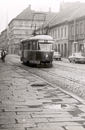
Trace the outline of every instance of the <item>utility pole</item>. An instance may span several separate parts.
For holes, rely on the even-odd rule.
[[[39,27],[41,30],[43,35],[44,29],[44,24],[46,20],[46,14],[44,13],[39,12],[35,12],[33,15],[32,21],[31,28],[34,26],[33,34],[37,35],[36,34],[36,30],[38,29],[38,25],[36,23],[36,16],[39,16],[39,14],[41,18],[41,15],[43,19],[42,23],[43,22],[41,26]],[[38,18],[37,19],[38,21]],[[39,22],[39,24],[40,24],[40,23]]]
[[[74,19],[74,43],[76,40],[76,19]]]

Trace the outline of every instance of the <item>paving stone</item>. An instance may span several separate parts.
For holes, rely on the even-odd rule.
[[[65,126],[66,130],[85,130],[85,128],[82,126],[66,126],[66,128]]]
[[[60,114],[56,113],[51,113],[53,114],[49,113],[44,113],[40,114],[42,113],[39,114],[35,113],[37,114],[34,113],[30,115],[33,117],[38,117],[36,118],[41,117],[47,117],[45,118],[49,117],[53,117],[56,118],[54,117],[61,118],[72,118],[73,116],[69,114],[59,113]]]
[[[79,102],[75,99],[71,98],[63,98],[63,103],[70,103],[68,104],[73,103],[77,103]]]
[[[83,105],[78,105],[78,106],[81,111],[85,112],[85,105],[81,104]]]
[[[50,124],[52,123],[45,123],[47,124],[43,123],[41,124],[40,122],[38,125],[38,129],[43,130],[66,130],[61,126],[59,126],[54,123]]]
[[[20,127],[22,128],[15,128],[11,127],[13,128],[9,128],[5,130],[25,130],[25,128]],[[3,130],[4,130],[4,129],[3,128]]]
[[[3,128],[3,130],[11,130],[9,128],[7,129],[8,128]],[[2,128],[0,128],[0,130],[2,130]]]
[[[34,120],[30,118],[30,119],[26,117],[25,118],[23,117],[19,117],[18,119],[18,116],[15,120],[17,124],[31,124],[32,125],[33,124],[34,126]]]
[[[1,118],[0,116],[0,124],[8,124],[15,123],[15,120],[12,118],[8,118],[6,117],[2,118],[4,117]]]
[[[14,105],[18,105],[31,106],[36,106],[34,107],[39,106],[43,105],[42,104],[42,102],[38,100],[39,101],[35,100],[23,101],[13,101],[15,102],[8,100],[4,101],[1,102],[4,104]]]
[[[14,112],[0,112],[0,117],[5,116],[3,117],[8,116],[6,117],[16,116],[16,113]]]
[[[33,118],[34,122],[37,123],[47,123],[48,121],[48,119],[46,118]]]
[[[32,123],[30,124],[34,123],[32,124],[36,123],[34,124],[39,123],[45,123],[49,121],[45,118],[29,118],[25,116],[26,117],[20,116],[22,117],[18,116],[20,117],[16,117],[15,121],[17,122],[15,123],[22,123],[26,124],[27,123]]]
[[[48,119],[50,123],[51,122],[62,122],[66,121],[64,122],[69,121],[81,121],[79,122],[84,121],[85,121],[85,119],[78,117],[72,117],[74,118],[68,117],[70,118],[50,118]]]
[[[65,130],[62,128],[58,127],[54,128],[48,127],[49,128],[45,127],[43,128],[26,128],[26,130]]]
[[[16,116],[21,116],[19,117],[23,116],[24,118],[24,116],[30,118],[31,118],[31,112],[22,112],[18,111],[17,113],[16,111]]]
[[[5,124],[1,125],[0,130],[2,127],[2,130],[8,128],[6,129],[11,129],[11,130],[15,128],[15,129],[24,128],[29,127],[27,128],[32,128],[36,127],[36,125],[32,123],[28,122],[30,123],[23,124],[25,123],[21,124],[23,123],[19,124]]]
[[[66,122],[51,122],[51,125],[54,125],[63,127],[64,125],[64,127],[67,126],[81,126],[81,124],[80,123],[75,121],[76,122],[72,122],[66,121],[68,122],[64,121]]]
[[[16,106],[10,106],[6,108],[4,108],[4,111],[7,112],[29,112],[34,111],[34,112],[38,111],[42,111],[42,108],[38,107],[33,107],[35,106],[30,107],[26,106],[20,106],[14,105]],[[18,105],[19,105],[19,104],[18,103]]]

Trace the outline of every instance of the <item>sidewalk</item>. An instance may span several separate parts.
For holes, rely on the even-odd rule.
[[[69,62],[68,58],[62,58],[62,61],[66,63],[70,63]]]
[[[33,92],[32,88],[30,86],[29,80],[27,79],[25,79],[25,77],[17,73],[14,67],[14,66],[9,65],[6,61],[6,63],[2,63],[0,60],[0,130],[27,130],[25,129],[36,127],[36,125],[32,119],[30,114],[31,110],[33,112],[37,112],[41,111],[41,108],[36,109],[38,108],[37,107],[41,106],[41,102],[36,101],[35,96],[36,96],[35,92]],[[33,79],[30,74],[29,76],[28,74],[28,77],[31,78],[32,81]],[[21,70],[17,69],[19,70],[17,71],[23,71]],[[29,105],[29,110],[28,108]],[[35,81],[35,78],[34,80]]]
[[[38,77],[36,77],[29,72],[25,70],[13,65],[8,63],[8,61],[7,60],[5,64],[0,61],[0,130],[85,130],[85,105],[81,103],[81,102],[69,95],[59,90],[59,88],[53,88],[41,79]],[[17,61],[17,57],[15,61],[16,63]]]

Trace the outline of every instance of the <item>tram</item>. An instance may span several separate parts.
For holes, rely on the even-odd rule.
[[[37,36],[33,36],[27,39],[21,41],[21,61],[26,64],[26,63],[39,64],[43,64],[41,63],[48,64],[52,64],[53,59],[53,55],[54,51],[53,51],[52,47],[54,43],[54,41],[52,37],[48,35],[35,35]]]

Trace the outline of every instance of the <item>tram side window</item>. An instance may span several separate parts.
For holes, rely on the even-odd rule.
[[[24,43],[24,49],[27,50],[28,48],[28,43],[26,43],[28,42]]]
[[[20,50],[23,50],[23,44],[20,44]]]
[[[29,49],[32,50],[32,41],[30,41],[29,45]]]
[[[26,49],[30,50],[30,43],[28,43],[28,48]]]
[[[38,41],[33,41],[32,44],[32,50],[37,50],[38,47],[36,46],[38,45],[37,42]]]

